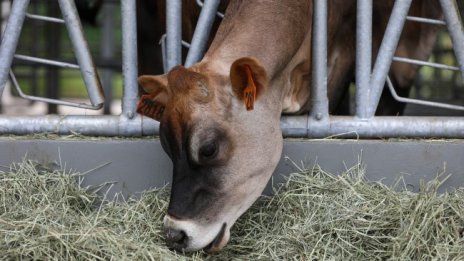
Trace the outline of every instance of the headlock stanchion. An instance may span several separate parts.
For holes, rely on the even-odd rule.
[[[323,0],[314,0],[313,31],[313,76],[312,97],[312,114],[303,116],[283,116],[281,122],[283,134],[288,137],[324,137],[333,136],[365,138],[390,137],[447,137],[464,138],[464,117],[378,117],[374,116],[392,61],[402,62],[453,70],[460,70],[464,75],[464,34],[462,21],[457,10],[456,0],[440,0],[445,20],[437,20],[421,17],[407,16],[412,0],[396,0],[379,52],[372,69],[372,14],[373,0],[357,0],[356,91],[356,107],[354,116],[330,116],[328,112],[327,89],[327,3]],[[58,116],[54,115],[42,116],[0,116],[0,134],[27,134],[41,132],[65,134],[76,132],[85,135],[126,136],[159,134],[159,122],[134,114],[137,100],[137,81],[136,24],[135,1],[121,0],[123,45],[123,66],[124,88],[122,103],[122,114],[118,116]],[[18,55],[15,58],[73,68],[79,66],[82,71],[95,70],[88,51],[72,1],[59,0],[64,19],[42,17],[25,13],[30,0],[15,0],[0,49],[0,95],[7,80],[22,25],[26,17],[64,23],[69,31],[74,47],[83,59],[78,58],[78,65],[69,64]],[[450,34],[459,66],[449,66],[401,57],[393,57],[405,20],[434,24],[438,26],[446,26]],[[166,6],[167,31],[164,56],[165,70],[182,63],[182,0],[169,0]],[[217,15],[218,1],[208,0],[203,2],[198,1],[203,7],[199,21],[199,26],[195,31],[185,65],[189,66],[200,60],[204,52],[210,29]],[[87,75],[83,73],[84,78],[90,76],[85,82],[90,96],[91,106],[100,106],[104,100],[96,73]],[[443,106],[432,102],[412,100],[396,96],[398,100],[426,105]],[[448,108],[461,109],[462,106],[444,106]]]

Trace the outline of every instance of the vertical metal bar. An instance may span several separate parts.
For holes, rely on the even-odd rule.
[[[318,120],[324,120],[328,119],[328,109],[327,86],[327,0],[314,0],[314,13],[312,30],[313,28],[312,55],[312,74],[311,99],[312,105],[311,112],[311,116]]]
[[[379,50],[373,70],[370,83],[371,83],[371,89],[369,105],[366,117],[369,118],[374,116],[383,88],[385,84],[387,75],[389,71],[396,48],[411,4],[412,0],[396,0]]]
[[[71,43],[75,52],[76,58],[80,67],[81,73],[86,86],[90,101],[95,106],[102,104],[105,100],[103,90],[94,64],[91,57],[87,43],[85,39],[74,1],[64,0],[59,0],[60,6]]]
[[[114,23],[115,3],[108,1],[104,1],[103,6],[102,39],[100,47],[101,55],[102,59],[108,64],[114,57],[114,51],[115,47],[114,40]],[[102,69],[102,81],[106,96],[106,101],[104,105],[104,114],[110,114],[111,112],[112,93],[113,81],[114,72],[112,68],[106,68]]]
[[[61,39],[62,25],[57,23],[46,23],[45,28],[45,36],[48,41],[45,47],[46,55],[49,58],[55,60],[59,59],[62,43]],[[51,99],[57,100],[60,95],[60,78],[61,68],[54,66],[46,66],[45,69],[45,83],[47,87],[46,90],[46,96]],[[58,16],[60,13],[60,9],[56,1],[51,1],[46,4],[47,15],[51,17]],[[47,103],[47,114],[58,114],[58,108],[57,104],[53,103]]]
[[[205,0],[199,17],[191,43],[189,51],[185,62],[185,66],[188,67],[199,61],[202,57],[205,51],[206,47],[209,37],[212,26],[214,22],[220,1],[216,0]]]
[[[173,68],[173,67],[182,63],[182,0],[170,0],[166,2],[166,35],[167,33],[166,42],[166,61],[167,65],[166,67],[168,71]]]
[[[458,12],[458,6],[455,0],[440,0],[440,1],[444,15],[453,45],[454,52],[457,60],[460,66],[459,66],[464,80],[464,32],[463,25]]]
[[[0,97],[2,96],[3,90],[8,78],[9,72],[18,41],[20,35],[26,12],[29,2],[29,0],[17,0],[13,2],[13,3],[10,15],[8,21],[0,47]]]
[[[367,119],[370,94],[370,81],[372,66],[371,62],[372,60],[372,22],[373,0],[357,0],[357,14],[356,37],[356,116],[361,119]]]
[[[135,111],[138,98],[137,70],[138,66],[137,57],[137,40],[136,17],[136,2],[134,1],[121,0],[122,24],[122,71],[124,79],[124,86],[122,102],[122,114],[130,119],[132,119],[135,115]]]

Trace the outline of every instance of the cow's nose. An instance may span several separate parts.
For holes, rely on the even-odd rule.
[[[187,244],[188,238],[186,234],[183,230],[179,230],[171,228],[164,228],[165,237],[166,243],[169,248],[173,248],[177,250],[182,250],[186,248]]]

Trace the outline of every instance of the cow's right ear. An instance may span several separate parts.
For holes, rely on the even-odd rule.
[[[265,70],[261,64],[259,63],[257,59],[249,57],[244,57],[237,60],[231,65],[230,74],[230,78],[233,90],[236,96],[240,99],[245,103],[246,110],[253,110],[255,101],[267,89],[268,83],[267,75]]]
[[[168,96],[167,95],[167,80],[165,75],[157,76],[143,75],[138,78],[138,82],[142,87],[147,94],[142,95],[138,103],[136,111],[140,114],[154,119],[160,121],[166,106]]]

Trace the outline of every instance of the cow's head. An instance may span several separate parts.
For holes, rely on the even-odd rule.
[[[167,75],[157,76],[140,76],[139,82],[148,94],[141,97],[137,112],[160,121],[160,137],[163,148],[172,160],[173,166],[172,190],[168,210],[164,220],[165,235],[168,245],[179,250],[191,251],[205,249],[212,252],[221,250],[228,241],[230,228],[241,214],[246,211],[262,192],[279,160],[282,148],[282,138],[279,124],[280,106],[275,100],[280,98],[269,90],[266,72],[255,58],[242,58],[235,61],[230,67],[230,73],[222,75],[203,63],[187,69],[180,66],[174,68]]]

